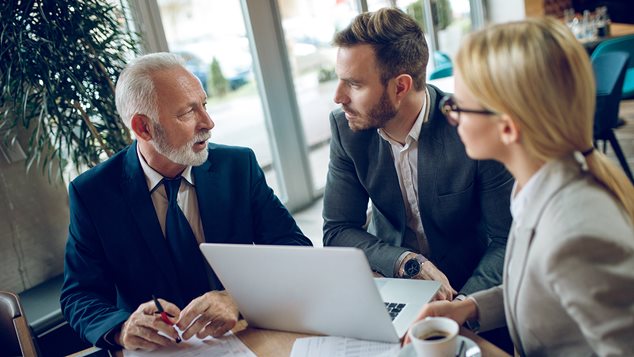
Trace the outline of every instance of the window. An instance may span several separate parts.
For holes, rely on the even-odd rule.
[[[327,114],[338,106],[332,101],[337,81],[334,71],[336,51],[330,44],[334,34],[345,27],[363,8],[372,11],[384,6],[397,6],[424,23],[427,16],[432,18],[428,37],[430,52],[435,53],[436,67],[444,63],[449,65],[463,35],[472,29],[471,13],[482,13],[469,4],[481,4],[480,0],[281,0],[274,1],[248,0],[213,1],[203,0],[129,0],[136,4],[137,12],[143,13],[146,40],[154,51],[167,48],[186,57],[190,69],[199,76],[210,96],[208,109],[216,124],[211,136],[214,142],[250,147],[254,150],[271,186],[290,210],[308,206],[324,187],[328,165],[330,132]],[[434,71],[433,61],[429,62],[428,75]],[[426,13],[425,7],[432,9],[433,17]]]
[[[368,0],[368,7],[371,12],[383,7],[392,6],[398,7],[416,19],[422,25],[430,51],[430,60],[427,71],[428,78],[434,79],[448,76],[452,74],[452,61],[459,47],[462,37],[472,30],[471,4],[470,0],[374,0]],[[427,24],[426,3],[428,1],[431,9],[432,27]],[[430,35],[429,28],[433,28]],[[433,52],[433,60],[431,54]]]
[[[280,192],[273,166],[273,157],[259,93],[253,71],[253,61],[241,7],[239,1],[175,0],[157,0],[163,27],[170,52],[179,54],[186,60],[186,67],[199,78],[209,97],[207,109],[216,125],[212,131],[212,141],[216,143],[249,147],[254,150],[259,163],[266,173],[267,181],[275,191]]]
[[[308,151],[314,189],[321,190],[325,185],[329,156],[330,127],[328,118],[331,111],[339,106],[332,101],[338,81],[334,70],[337,49],[330,45],[335,33],[346,27],[359,12],[355,1],[349,0],[326,1],[320,0],[278,0],[288,56],[292,70],[292,74],[303,130]]]

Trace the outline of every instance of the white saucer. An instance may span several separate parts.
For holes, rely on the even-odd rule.
[[[465,341],[465,347],[463,353],[460,357],[464,357],[469,349],[469,357],[482,357],[481,351],[478,345],[472,340],[466,337],[459,335],[458,338],[458,343],[457,345],[459,350],[461,341]],[[416,357],[416,353],[412,344],[410,343],[400,350],[398,357]]]

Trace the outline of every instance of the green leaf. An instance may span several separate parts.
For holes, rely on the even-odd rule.
[[[26,129],[28,133],[27,159],[25,163],[27,170],[36,164],[51,177],[57,166],[70,161],[79,169],[96,165],[106,152],[117,152],[129,144],[130,133],[117,114],[114,97],[113,84],[126,64],[130,54],[137,52],[139,35],[131,32],[117,20],[124,15],[123,10],[106,0],[38,0],[16,1],[7,0],[0,3],[0,77],[2,88],[0,92],[0,128],[7,131],[6,137],[15,137],[18,130]],[[97,129],[97,137],[89,130],[88,121]],[[80,103],[84,113],[76,109],[73,103]],[[61,177],[61,165],[56,176]]]

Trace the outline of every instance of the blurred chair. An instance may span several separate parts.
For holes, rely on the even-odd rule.
[[[453,64],[452,63],[451,57],[446,53],[441,51],[435,51],[434,54],[434,60],[437,66],[449,65]]]
[[[430,73],[429,78],[430,80],[448,77],[453,75],[453,65],[451,59],[448,55],[444,53],[439,51],[435,51],[434,53],[435,69]]]
[[[429,77],[430,80],[442,78],[452,76],[453,74],[453,68],[450,64],[450,66],[436,67],[431,73]]]
[[[596,98],[596,108],[594,122],[594,141],[597,148],[597,141],[603,141],[603,151],[605,154],[607,147],[607,141],[609,141],[623,169],[630,180],[634,183],[634,178],[614,132],[614,128],[618,126],[618,118],[622,88],[626,70],[630,55],[624,52],[610,52],[596,57],[592,56],[592,64],[595,76],[597,93]]]
[[[12,293],[0,291],[0,356],[24,356],[26,357],[37,356],[36,350],[29,326],[27,322],[20,304],[18,296]]]
[[[605,54],[613,52],[627,52],[630,56],[630,61],[628,62],[624,81],[622,87],[622,91],[621,98],[626,99],[634,98],[634,35],[624,36],[606,40],[600,43],[592,53],[591,57],[593,61],[596,58]]]

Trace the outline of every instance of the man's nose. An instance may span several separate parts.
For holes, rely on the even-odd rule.
[[[336,88],[335,95],[333,99],[335,103],[340,104],[345,104],[349,103],[349,98],[345,92],[344,87],[343,89],[343,84],[340,80]]]
[[[210,115],[207,111],[206,108],[202,108],[201,112],[199,116],[199,126],[204,129],[211,130],[215,125],[215,124]]]

